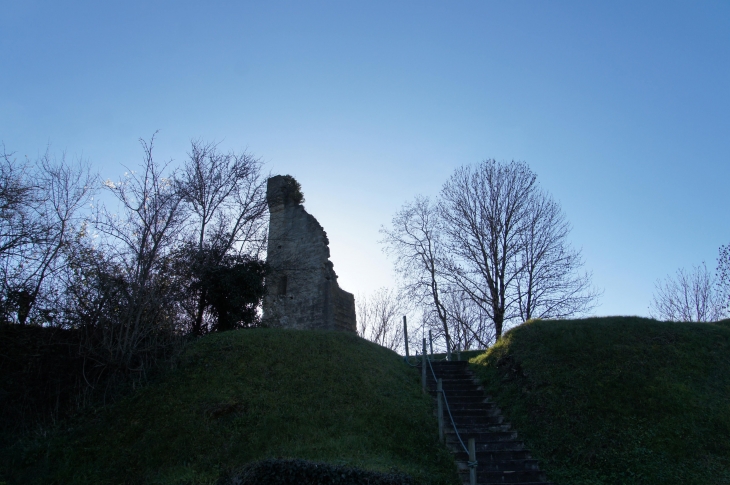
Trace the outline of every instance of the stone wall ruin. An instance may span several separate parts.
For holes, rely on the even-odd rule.
[[[315,329],[342,330],[356,332],[354,296],[339,287],[330,257],[328,236],[316,219],[305,210],[301,203],[303,199],[299,185],[293,177],[280,175],[269,178],[267,185],[267,201],[270,213],[267,259],[270,270],[267,280],[268,292],[263,301],[263,322],[266,326],[300,329]]]

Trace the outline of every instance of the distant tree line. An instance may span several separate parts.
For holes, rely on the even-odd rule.
[[[0,323],[43,326],[72,330],[80,335],[79,351],[84,357],[89,377],[118,372],[143,375],[156,361],[176,350],[184,336],[197,336],[211,332],[258,325],[264,286],[267,225],[266,186],[261,161],[247,153],[222,152],[216,144],[193,140],[185,163],[175,170],[154,158],[154,138],[141,142],[143,154],[140,166],[128,169],[121,179],[101,181],[85,163],[53,158],[48,152],[35,161],[19,160],[3,148],[0,158]]]
[[[435,338],[444,338],[446,350],[484,348],[500,338],[509,326],[536,318],[565,318],[585,313],[593,308],[599,293],[591,285],[591,275],[581,270],[583,263],[580,251],[572,248],[568,240],[571,228],[559,204],[538,184],[536,174],[523,162],[500,163],[493,160],[486,160],[476,165],[459,167],[445,183],[436,199],[419,196],[407,203],[395,214],[390,225],[381,229],[385,251],[393,258],[396,271],[400,278],[399,289],[401,296],[422,318],[422,331],[431,330]]]

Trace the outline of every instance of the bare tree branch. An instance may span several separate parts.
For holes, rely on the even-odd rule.
[[[436,206],[431,203],[428,198],[418,196],[413,202],[405,205],[393,218],[390,228],[381,227],[380,231],[384,236],[380,243],[385,244],[384,250],[394,258],[395,268],[403,281],[402,290],[405,296],[426,308],[426,312],[437,319],[440,324],[439,333],[446,338],[447,354],[452,347],[449,327],[448,312],[443,301],[443,297],[445,281],[442,272],[444,255],[441,237],[442,232]]]
[[[357,327],[358,335],[377,344],[392,350],[398,350],[403,344],[403,330],[400,319],[406,309],[402,299],[392,290],[384,287],[377,290],[370,295],[359,295],[357,299]]]
[[[724,315],[723,303],[717,290],[715,278],[707,269],[704,262],[699,266],[694,266],[690,272],[680,268],[674,277],[669,276],[663,281],[657,281],[654,294],[650,308],[650,315],[654,318],[664,320],[690,322],[710,322],[718,320]]]
[[[218,266],[230,252],[259,259],[266,247],[266,216],[268,208],[266,202],[266,178],[261,176],[261,161],[244,152],[240,154],[219,152],[216,144],[192,141],[188,158],[182,171],[176,179],[177,190],[191,214],[188,223],[195,236],[195,240],[189,240],[197,255],[197,266]],[[201,336],[212,323],[206,321],[206,310],[209,302],[205,289],[200,287],[189,302],[182,302],[192,319],[192,334]]]
[[[487,159],[475,167],[467,166],[458,168],[442,188],[438,202],[434,204],[422,196],[403,206],[393,219],[391,227],[382,230],[386,253],[394,257],[395,269],[403,281],[403,288],[413,301],[421,305],[424,322],[449,340],[454,339],[461,349],[476,345],[484,348],[502,335],[506,324],[534,318],[563,318],[590,311],[599,293],[590,286],[591,274],[579,272],[583,262],[579,251],[573,250],[568,243],[570,228],[558,204],[538,187],[535,175],[526,164],[519,162],[502,164]]]

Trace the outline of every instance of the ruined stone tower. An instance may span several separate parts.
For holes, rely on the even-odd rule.
[[[307,213],[301,204],[302,198],[298,183],[290,176],[279,176],[269,178],[267,186],[267,199],[270,215],[267,261],[271,270],[267,280],[268,293],[263,302],[263,321],[267,326],[301,329],[322,329],[356,331],[354,296],[339,288],[330,255],[327,236],[322,227],[313,216]]]

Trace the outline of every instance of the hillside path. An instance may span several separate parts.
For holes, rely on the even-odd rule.
[[[431,363],[437,378],[442,379],[443,390],[451,410],[454,421],[465,445],[470,437],[475,439],[477,467],[477,484],[482,485],[505,484],[540,485],[549,485],[544,474],[539,468],[537,460],[531,458],[530,452],[526,449],[509,423],[505,422],[500,410],[485,394],[483,388],[469,368],[466,361],[440,361]],[[447,445],[454,455],[456,460],[460,477],[465,485],[469,484],[468,456],[453,429],[446,407],[444,405],[444,437]],[[437,384],[430,369],[427,369],[427,387],[435,399]]]

